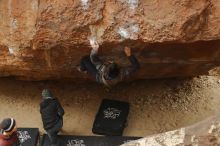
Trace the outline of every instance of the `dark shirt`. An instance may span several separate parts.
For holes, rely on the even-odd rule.
[[[64,112],[64,111],[61,105],[57,99],[51,98],[47,98],[49,99],[44,99],[40,104],[40,111],[43,123],[44,129],[47,130],[51,129],[52,128],[57,124],[59,120],[63,118]]]

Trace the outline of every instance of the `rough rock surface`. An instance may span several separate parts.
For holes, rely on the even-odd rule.
[[[203,121],[188,127],[183,128],[176,130],[147,137],[139,140],[133,141],[123,145],[121,146],[219,146],[220,144],[220,115],[218,114]]]
[[[123,65],[128,64],[122,50],[123,46],[127,45],[133,48],[134,53],[141,62],[142,68],[136,78],[151,78],[181,76],[192,76],[202,74],[206,74],[208,70],[220,64],[220,0],[118,0],[20,0],[0,0],[0,76],[16,76],[25,79],[43,79],[66,78],[82,78],[83,76],[77,72],[75,68],[82,56],[87,54],[91,48],[89,41],[90,38],[96,39],[101,46],[101,54],[104,59],[114,59]]]

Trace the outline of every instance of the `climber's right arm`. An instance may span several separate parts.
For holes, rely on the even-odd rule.
[[[92,49],[90,55],[91,62],[97,67],[95,68],[99,68],[102,64],[102,62],[98,56],[98,52],[99,46],[97,43],[95,43],[92,45]]]

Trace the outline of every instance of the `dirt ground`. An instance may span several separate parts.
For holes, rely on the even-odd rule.
[[[214,76],[202,76],[193,78],[181,79],[146,80],[124,83],[120,84],[112,89],[108,89],[94,83],[58,81],[30,82],[26,81],[18,81],[11,78],[0,78],[0,119],[7,117],[14,117],[17,121],[18,127],[39,127],[41,132],[44,132],[39,111],[39,104],[41,100],[41,90],[44,88],[49,88],[58,99],[59,99],[65,110],[64,123],[64,134],[85,135],[92,135],[92,125],[100,104],[103,98],[115,99],[129,102],[131,106],[128,121],[128,127],[124,130],[124,135],[133,136],[146,136],[148,135],[171,130],[185,126],[190,125],[217,113],[220,111],[220,78],[219,73],[214,73]]]

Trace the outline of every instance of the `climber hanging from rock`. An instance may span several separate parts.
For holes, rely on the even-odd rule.
[[[99,45],[98,44],[95,40],[90,40],[90,45],[91,43],[92,49],[89,57],[89,55],[83,57],[80,62],[80,65],[77,67],[78,71],[92,75],[93,79],[94,77],[98,83],[101,83],[109,87],[114,85],[121,81],[126,79],[128,78],[140,68],[139,62],[138,61],[135,56],[131,54],[131,50],[129,47],[125,47],[124,50],[125,53],[131,63],[131,65],[127,67],[120,67],[114,62],[103,62],[98,56]]]

